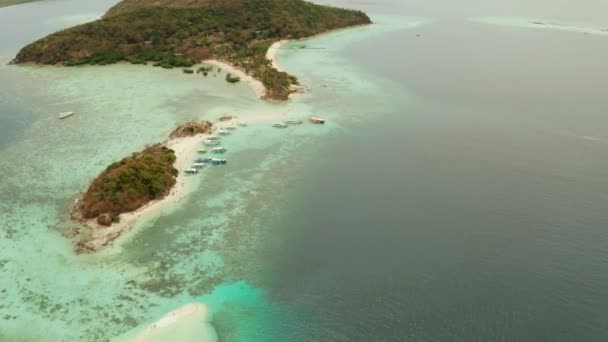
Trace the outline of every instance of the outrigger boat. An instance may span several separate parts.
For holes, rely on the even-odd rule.
[[[212,159],[211,163],[214,165],[223,165],[227,164],[227,160],[225,159]]]
[[[204,145],[218,145],[221,143],[217,140],[210,140],[208,139],[203,142]]]
[[[285,121],[286,124],[291,125],[299,125],[303,123],[303,121],[301,120],[289,120]]]
[[[325,119],[323,119],[315,117],[311,117],[310,120],[313,124],[323,124],[325,123]]]
[[[228,126],[224,128],[227,130],[236,130],[237,127],[233,126]]]
[[[208,151],[205,149],[199,149],[196,151],[200,154],[204,154]]]
[[[73,115],[74,114],[73,110],[72,112],[63,112],[59,114],[59,119],[63,119]]]
[[[202,169],[205,165],[205,164],[201,162],[202,163],[194,163],[192,167],[192,168],[197,169]]]
[[[211,152],[217,154],[221,154],[226,152],[227,150],[223,147],[215,147],[217,148],[213,148]]]
[[[197,158],[196,161],[198,163],[208,163],[212,162],[213,159],[211,158]]]
[[[218,131],[218,134],[220,135],[227,136],[225,135],[229,135],[232,134],[228,131],[224,129],[222,129]]]
[[[216,136],[211,136],[207,137],[207,141],[208,140],[220,141],[221,139],[220,137]]]
[[[273,127],[281,128],[285,128],[289,126],[288,125],[284,123],[281,122],[273,124]]]
[[[237,122],[238,126],[245,127],[247,126],[247,123],[243,122],[238,122],[238,124]]]
[[[189,168],[185,170],[185,173],[188,174],[196,174],[198,173],[198,169],[194,168]]]

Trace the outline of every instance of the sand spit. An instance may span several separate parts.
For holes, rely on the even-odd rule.
[[[178,137],[167,140],[163,145],[175,151],[176,160],[174,166],[179,172],[176,178],[176,184],[171,188],[170,193],[161,199],[153,201],[134,211],[120,215],[120,222],[115,223],[108,227],[100,225],[96,219],[84,220],[78,220],[87,228],[77,245],[77,250],[81,252],[94,252],[110,244],[138,222],[162,215],[163,211],[171,208],[189,195],[193,189],[188,178],[195,177],[186,175],[184,170],[190,167],[198,154],[197,152],[202,146],[203,141],[217,130],[230,126],[235,126],[237,122],[252,123],[280,118],[287,114],[283,111],[276,111],[269,113],[261,113],[244,118],[230,117],[213,124],[213,129],[208,132],[185,137]],[[77,220],[78,199],[72,208],[71,217]]]
[[[183,199],[188,194],[187,177],[183,171],[192,163],[192,159],[201,143],[211,133],[206,133],[188,137],[183,137],[170,139],[162,144],[175,151],[176,160],[173,166],[179,171],[176,181],[169,194],[159,200],[152,201],[140,208],[132,212],[120,214],[120,222],[112,224],[109,228],[98,224],[96,219],[92,219],[84,221],[85,225],[92,230],[91,235],[78,243],[79,249],[85,251],[95,251],[107,245],[117,238],[125,231],[131,227],[139,220],[146,218],[157,216],[165,209],[171,207]]]
[[[266,90],[262,82],[252,77],[242,70],[237,68],[234,66],[222,61],[216,60],[206,60],[202,62],[222,69],[233,75],[237,76],[253,90],[258,98],[265,98]]]
[[[169,341],[174,342],[188,342],[193,341],[212,342],[218,340],[215,331],[209,322],[211,317],[210,312],[207,306],[201,303],[191,303],[170,312],[157,321],[147,326],[137,328],[112,340],[118,342],[124,342],[128,341],[139,342]]]

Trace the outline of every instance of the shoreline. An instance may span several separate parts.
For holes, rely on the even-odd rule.
[[[266,89],[262,83],[262,82],[256,79],[248,74],[244,71],[226,62],[220,61],[216,59],[202,60],[201,62],[205,64],[209,64],[222,69],[240,78],[242,82],[246,83],[254,92],[259,99],[265,98],[266,94]]]
[[[134,211],[120,214],[120,221],[109,226],[101,226],[96,219],[84,219],[77,217],[77,211],[78,204],[82,197],[78,198],[70,209],[70,218],[82,225],[88,234],[82,234],[76,244],[76,248],[79,253],[96,252],[109,245],[141,221],[163,215],[164,210],[169,209],[183,200],[194,190],[191,183],[188,179],[199,175],[189,176],[184,172],[194,161],[198,155],[197,150],[201,148],[204,140],[218,130],[233,125],[237,121],[247,123],[253,123],[261,121],[268,121],[285,114],[283,110],[265,114],[260,114],[245,118],[238,118],[234,116],[227,120],[218,120],[213,123],[213,127],[210,131],[187,137],[170,138],[160,144],[174,150],[176,158],[173,167],[178,170],[175,184],[167,195],[162,198],[152,201]]]
[[[320,33],[307,37],[296,39],[282,39],[273,43],[268,49],[266,53],[266,59],[270,60],[271,66],[281,72],[287,72],[277,61],[279,51],[286,45],[293,42],[300,42],[320,37],[331,34],[349,30],[368,26],[373,24],[373,22],[369,24],[364,24],[340,28],[335,29]],[[291,85],[291,92],[288,96],[288,101],[293,99],[302,94],[306,92],[305,87],[300,84],[298,85]]]
[[[271,66],[281,72],[287,72],[278,64],[277,59],[279,50],[285,45],[295,40],[282,39],[272,44],[269,48],[266,53],[266,59],[270,60]],[[302,85],[298,85],[292,84],[290,88],[290,92],[288,96],[287,101],[293,100],[296,97],[304,93],[304,88]]]
[[[286,71],[282,68],[281,68],[276,59],[279,51],[282,47],[289,43],[293,41],[294,40],[289,40],[285,39],[276,42],[271,45],[267,51],[266,55],[266,59],[270,60],[271,62],[272,67],[273,67],[278,70],[283,72]]]
[[[160,199],[152,201],[134,211],[126,213],[120,214],[120,222],[114,223],[109,227],[100,225],[96,219],[80,219],[79,222],[92,231],[90,237],[83,239],[77,243],[77,247],[84,251],[91,251],[95,252],[111,243],[141,220],[162,214],[162,211],[178,203],[189,194],[189,190],[187,176],[183,171],[192,163],[192,159],[201,143],[206,137],[211,135],[211,133],[203,133],[188,137],[184,137],[169,139],[161,144],[175,151],[176,160],[173,165],[178,171],[175,184],[170,190],[169,194]],[[74,209],[80,200],[79,198],[72,209]]]
[[[207,305],[200,303],[191,303],[183,306],[168,313],[155,322],[144,327],[139,327],[110,340],[115,341],[135,341],[139,342],[150,341],[164,341],[168,339],[175,342],[186,341],[201,341],[206,342],[217,341],[217,336],[213,327],[210,322],[211,318],[211,312]]]

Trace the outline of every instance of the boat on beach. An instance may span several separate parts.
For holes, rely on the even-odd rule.
[[[303,123],[303,121],[301,120],[289,120],[285,121],[285,124],[292,125],[299,125]]]
[[[59,114],[59,119],[63,119],[71,116],[75,113],[72,111],[68,112],[63,112]]]
[[[213,140],[207,139],[202,143],[205,145],[218,145],[221,143],[217,140]]]
[[[215,147],[217,148],[213,148],[211,152],[217,154],[222,154],[226,152],[227,151],[226,148],[222,147]]]
[[[238,128],[235,126],[228,126],[224,128],[227,130],[235,130]]]
[[[247,125],[247,123],[243,122],[238,122],[238,124],[237,122],[238,126],[242,127],[246,127]]]
[[[279,122],[274,124],[273,123],[273,127],[280,128],[286,128],[289,126],[285,123]]]
[[[188,174],[196,174],[198,173],[198,169],[197,169],[193,167],[191,168],[189,168],[185,170],[185,173]]]
[[[199,149],[198,148],[197,153],[202,154],[204,154],[208,151],[205,149]]]
[[[323,124],[325,123],[325,119],[315,117],[311,117],[310,120],[311,123],[316,124]]]
[[[211,163],[214,165],[223,165],[227,164],[227,160],[225,159],[221,159],[215,158],[211,160]]]
[[[220,141],[221,139],[220,137],[216,136],[211,136],[207,137],[207,141],[208,140]]]

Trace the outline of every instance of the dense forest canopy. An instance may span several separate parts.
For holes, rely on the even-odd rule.
[[[102,19],[52,34],[23,48],[14,59],[15,63],[35,62],[45,64],[63,64],[69,66],[88,64],[108,64],[125,61],[137,64],[153,62],[155,66],[170,67],[189,67],[204,59],[215,58],[228,62],[242,69],[262,82],[266,88],[268,97],[276,99],[286,99],[291,85],[297,83],[296,78],[273,68],[265,55],[270,45],[277,40],[303,38],[334,29],[370,23],[369,17],[362,12],[318,5],[300,0],[125,0],[111,9]]]

